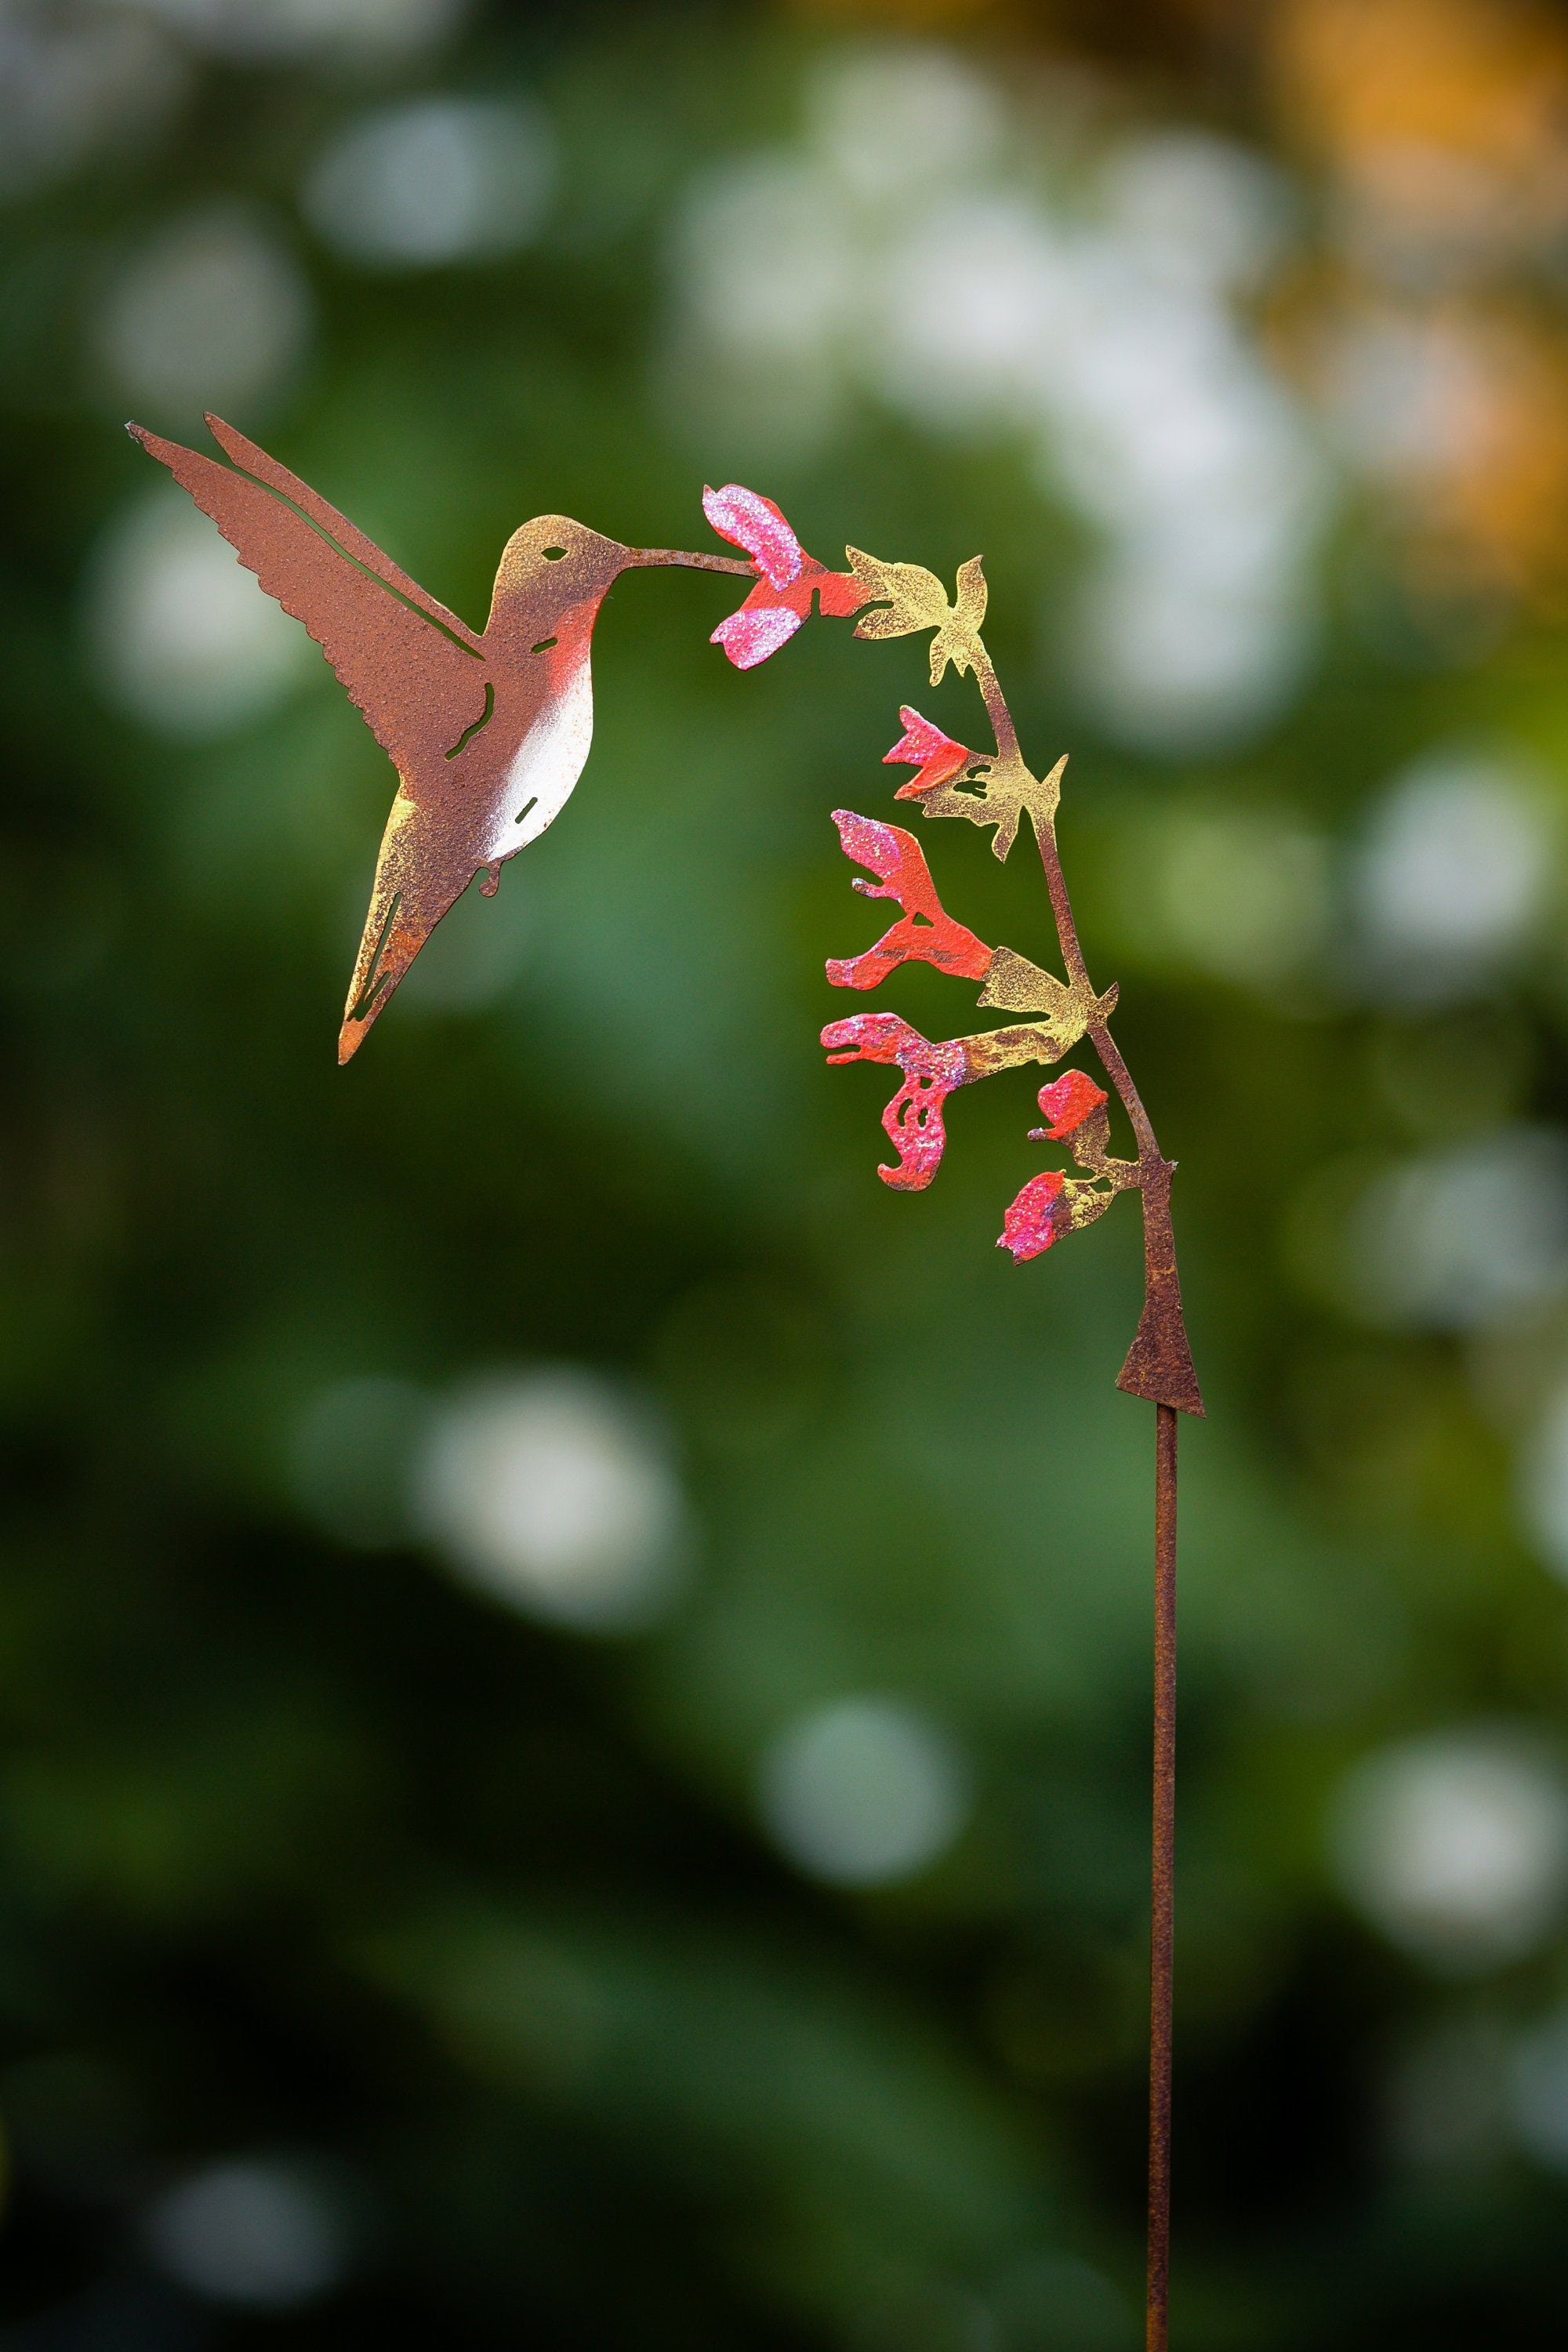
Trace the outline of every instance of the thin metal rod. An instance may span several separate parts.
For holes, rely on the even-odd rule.
[[[685,567],[756,579],[758,575],[758,566],[748,560],[725,558],[718,555],[662,549],[628,550],[629,565],[644,567]]]
[[[1175,1776],[1177,1535],[1177,1412],[1170,1405],[1156,1404],[1155,1568],[1149,2175],[1146,2352],[1167,2352],[1170,2227],[1173,2011],[1173,1950]]]

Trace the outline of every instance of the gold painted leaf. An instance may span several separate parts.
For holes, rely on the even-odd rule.
[[[1044,780],[1035,778],[1016,751],[1008,756],[976,762],[963,784],[942,782],[921,795],[921,814],[927,818],[960,816],[973,824],[994,825],[993,852],[1004,861],[1012,847],[1023,812],[1027,809],[1041,837],[1049,830],[1060,795],[1060,780],[1067,762],[1065,754]]]
[[[983,572],[982,558],[977,556],[963,565],[957,573],[958,598],[955,610],[959,622],[970,632],[978,632],[984,620],[988,593]]]
[[[1045,1018],[961,1039],[974,1076],[985,1076],[1028,1062],[1055,1063],[1078,1044],[1089,1029],[1107,1023],[1118,999],[1115,984],[1098,998],[1085,983],[1071,986],[1040,971],[1033,992]],[[1001,951],[993,961],[992,972],[995,975],[1002,953],[1008,956],[1001,976],[1005,986],[1008,966],[1037,971],[1007,951]],[[990,981],[978,1001],[982,1007],[1005,1002],[991,992]]]
[[[965,562],[957,574],[958,596],[957,605],[946,608],[942,625],[930,648],[931,675],[933,685],[940,683],[950,662],[961,675],[968,675],[974,667],[979,648],[979,630],[986,610],[987,592],[979,556]]]
[[[886,563],[854,548],[847,548],[847,556],[855,575],[879,603],[879,607],[862,615],[854,634],[864,639],[885,639],[931,627],[940,628],[949,617],[950,607],[940,580],[923,567],[904,563]]]
[[[950,614],[948,625],[941,628],[931,641],[930,651],[930,674],[932,686],[940,684],[951,661],[961,676],[968,674],[973,666],[974,639],[972,633],[958,624],[956,615]]]
[[[1065,1208],[1065,1224],[1068,1231],[1081,1230],[1102,1215],[1118,1195],[1119,1187],[1113,1190],[1102,1189],[1097,1184],[1082,1179],[1068,1179],[1064,1185],[1060,1197]]]

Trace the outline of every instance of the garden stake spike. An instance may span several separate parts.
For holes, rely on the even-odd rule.
[[[921,1191],[934,1179],[946,1145],[942,1106],[954,1089],[1022,1064],[1055,1065],[1087,1038],[1127,1115],[1137,1159],[1110,1155],[1107,1092],[1077,1067],[1040,1087],[1038,1141],[1065,1143],[1080,1174],[1047,1168],[1029,1180],[1005,1212],[999,1244],[1021,1265],[1100,1217],[1124,1190],[1142,1193],[1145,1267],[1144,1307],[1117,1385],[1156,1406],[1154,1772],[1147,2352],[1165,2352],[1169,2243],[1176,1591],[1177,1413],[1204,1413],[1184,1328],[1170,1206],[1173,1172],[1110,1028],[1118,990],[1090,984],[1058,849],[1054,824],[1066,758],[1041,779],[1031,773],[981,632],[988,596],[980,557],[960,568],[953,601],[931,572],[847,549],[847,572],[835,572],[806,554],[777,506],[739,485],[703,494],[708,520],[744,558],[626,547],[563,516],[538,517],[515,531],[501,555],[487,629],[479,636],[303,482],[219,419],[206,419],[227,467],[132,425],[128,429],[187,488],[268,590],[313,635],[396,767],[399,780],[340,1033],[340,1061],[352,1056],[437,922],[479,872],[493,893],[501,866],[551,824],[579,780],[592,733],[591,633],[606,592],[624,569],[669,564],[742,575],[753,583],[743,604],[712,633],[736,667],[750,669],[780,649],[811,614],[858,615],[855,635],[872,640],[930,632],[930,679],[939,684],[949,667],[976,678],[995,749],[975,753],[903,706],[903,734],[884,759],[919,771],[894,796],[917,801],[923,815],[993,825],[993,851],[1005,859],[1026,815],[1041,856],[1063,976],[1005,946],[990,947],[943,909],[917,839],[903,828],[836,810],[842,848],[875,878],[854,887],[899,905],[902,917],[870,949],[826,966],[833,985],[867,992],[910,959],[982,985],[978,1005],[1016,1015],[1011,1024],[933,1043],[893,1013],[865,1013],[830,1023],[821,1034],[832,1060],[893,1064],[902,1081],[881,1118],[897,1159],[879,1173],[894,1189]]]

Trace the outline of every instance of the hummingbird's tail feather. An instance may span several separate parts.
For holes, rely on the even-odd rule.
[[[346,1002],[339,1042],[339,1065],[351,1059],[435,927],[473,877],[472,859],[443,849],[437,828],[420,812],[405,782],[395,799],[380,850],[371,901]]]

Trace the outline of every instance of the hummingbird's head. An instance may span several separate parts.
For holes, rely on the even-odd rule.
[[[487,635],[498,631],[532,645],[573,625],[590,627],[600,601],[619,572],[633,560],[631,550],[567,517],[552,515],[531,519],[514,532],[505,547],[497,573]]]

